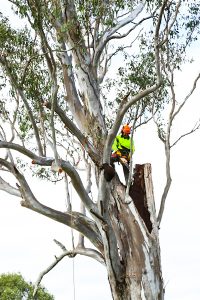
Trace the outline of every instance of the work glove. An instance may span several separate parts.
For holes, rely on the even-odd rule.
[[[122,163],[127,164],[128,162],[126,158],[122,157],[120,159],[121,164]]]

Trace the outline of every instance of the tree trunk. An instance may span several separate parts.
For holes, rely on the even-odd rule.
[[[102,232],[107,270],[113,298],[115,300],[140,300],[144,299],[149,300],[164,299],[164,293],[163,282],[161,272],[160,251],[157,225],[151,174],[151,164],[135,165],[134,179],[129,192],[128,201],[124,202],[126,187],[121,184],[117,175],[113,178],[112,183],[106,183],[107,187],[107,191],[104,195],[109,192],[109,197],[105,197],[110,200],[105,202],[101,205],[104,209],[102,214],[106,222]]]

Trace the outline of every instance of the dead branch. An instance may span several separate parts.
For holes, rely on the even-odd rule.
[[[44,276],[50,272],[63,258],[67,256],[69,257],[73,257],[77,255],[78,254],[90,257],[96,260],[102,264],[105,265],[105,262],[103,256],[97,251],[93,249],[87,248],[77,248],[72,251],[64,251],[62,254],[55,258],[55,259],[45,270],[40,273],[38,278],[34,286],[33,298],[34,297],[35,297],[40,284]]]

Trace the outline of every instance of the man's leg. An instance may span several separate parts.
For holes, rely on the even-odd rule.
[[[117,162],[119,162],[119,158],[116,156],[117,157],[113,157],[111,156],[110,160],[110,164],[114,169],[115,167],[114,163]]]
[[[126,184],[128,182],[129,174],[129,169],[127,165],[122,164],[124,175]]]

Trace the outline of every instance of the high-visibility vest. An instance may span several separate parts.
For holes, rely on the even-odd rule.
[[[123,150],[129,152],[130,152],[131,146],[131,140],[129,136],[127,137],[122,136],[124,135],[120,135],[116,136],[116,137],[112,146],[112,149],[115,153],[118,150]],[[135,149],[133,140],[132,142],[132,153],[134,153]]]

